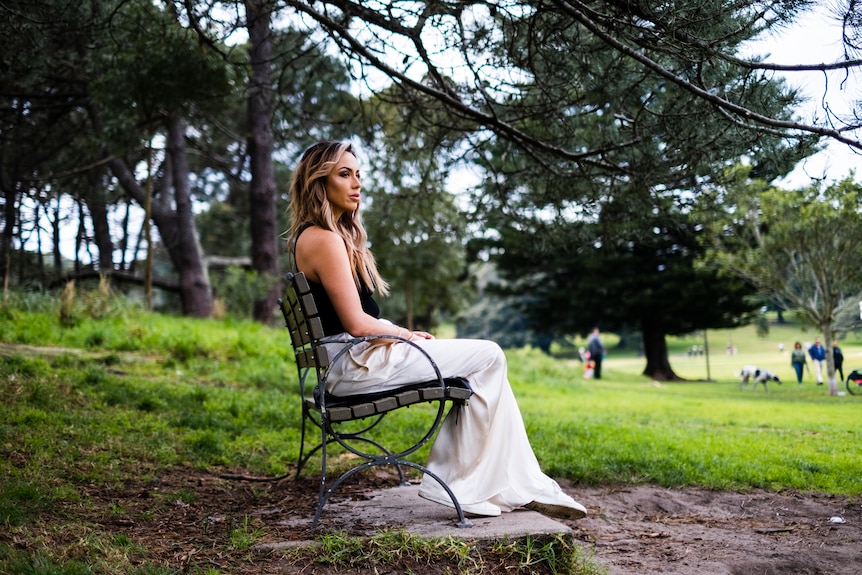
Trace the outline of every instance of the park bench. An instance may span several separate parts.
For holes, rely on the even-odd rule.
[[[407,459],[434,436],[444,419],[447,406],[459,410],[473,394],[468,383],[464,378],[443,378],[435,362],[421,347],[405,338],[390,336],[385,337],[399,340],[420,350],[429,362],[437,377],[433,380],[414,383],[383,392],[346,396],[334,396],[326,391],[326,380],[331,369],[352,346],[381,336],[359,337],[336,341],[324,336],[321,320],[308,281],[302,272],[286,274],[287,287],[284,298],[277,300],[290,335],[296,361],[302,405],[301,439],[296,474],[297,479],[311,457],[319,452],[321,456],[320,486],[313,526],[317,527],[324,507],[336,489],[352,475],[375,466],[394,465],[402,484],[409,484],[404,475],[403,466],[419,470],[438,482],[450,497],[457,512],[457,527],[470,527],[458,500],[445,482],[425,467]],[[406,440],[407,447],[391,450],[376,440],[372,432],[394,410],[425,403],[437,404],[427,412],[428,425],[426,431]],[[327,476],[327,448],[336,443],[356,456],[354,465],[332,482]],[[320,433],[320,442],[306,452],[306,432],[316,428]]]

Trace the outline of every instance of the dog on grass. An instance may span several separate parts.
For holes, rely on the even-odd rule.
[[[768,392],[767,383],[771,381],[781,384],[782,383],[779,377],[771,371],[763,369],[750,365],[745,365],[740,372],[741,379],[739,387],[742,389],[747,387],[749,381],[753,379],[752,390],[756,388],[758,384],[762,383],[764,387],[764,391]]]

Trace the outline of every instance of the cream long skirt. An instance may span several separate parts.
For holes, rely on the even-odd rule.
[[[556,482],[542,472],[529,442],[521,414],[508,380],[506,358],[501,348],[490,340],[434,339],[416,341],[435,360],[443,377],[465,377],[475,393],[456,418],[451,411],[443,423],[430,451],[427,468],[447,483],[462,504],[492,503],[509,512],[534,500],[540,493],[556,487]],[[337,396],[378,391],[436,377],[428,361],[420,351],[407,343],[385,344],[362,343],[352,348],[334,367],[327,380],[327,390]],[[435,480],[426,476],[419,491],[445,497],[445,493]]]

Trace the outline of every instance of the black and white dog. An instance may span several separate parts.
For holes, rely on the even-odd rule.
[[[767,386],[768,381],[773,381],[779,384],[782,383],[779,377],[773,373],[773,372],[750,365],[745,365],[740,372],[741,378],[739,387],[742,389],[747,386],[750,379],[753,379],[752,389],[756,388],[758,383],[762,383],[765,391],[769,392]]]

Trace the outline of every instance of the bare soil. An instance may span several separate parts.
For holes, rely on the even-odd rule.
[[[756,491],[742,493],[686,488],[672,490],[651,486],[629,486],[614,488],[586,488],[567,486],[566,490],[588,507],[589,516],[570,523],[576,543],[607,567],[609,575],[650,574],[696,575],[711,574],[746,575],[862,575],[862,500],[826,495]],[[98,530],[124,534],[145,549],[136,560],[157,563],[181,572],[203,572],[211,568],[223,573],[348,574],[418,573],[429,575],[458,572],[457,564],[430,564],[403,559],[393,565],[358,565],[342,567],[317,563],[312,555],[297,561],[282,550],[241,549],[231,542],[232,531],[256,534],[256,543],[308,542],[327,530],[367,536],[367,525],[332,522],[325,512],[320,531],[311,529],[317,483],[312,479],[259,482],[237,481],[194,469],[175,468],[151,481],[114,488],[92,487],[86,490],[92,505],[58,509],[44,522],[78,524],[87,520]],[[363,498],[363,494],[395,484],[392,476],[361,474],[339,488],[340,497]],[[513,558],[495,557],[488,544],[476,543],[486,574],[522,573]],[[53,543],[72,546],[82,534],[69,532]],[[13,541],[18,547],[28,547],[33,542]]]
[[[572,526],[577,539],[594,544],[598,559],[609,567],[609,575],[661,573],[679,575],[726,574],[733,575],[862,575],[862,500],[826,495],[756,491],[742,493],[711,491],[696,488],[668,489],[645,486],[611,489],[578,489],[570,490],[592,513]]]

